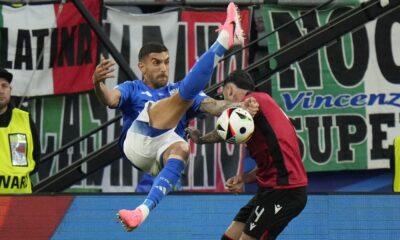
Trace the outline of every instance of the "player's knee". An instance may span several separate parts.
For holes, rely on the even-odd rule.
[[[179,142],[172,145],[169,152],[168,153],[169,156],[166,158],[170,158],[172,157],[183,161],[186,163],[189,158],[189,153],[190,155],[188,144],[183,142]]]

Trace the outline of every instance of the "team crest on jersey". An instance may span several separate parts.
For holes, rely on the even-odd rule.
[[[21,134],[19,133],[17,134],[10,134],[9,136],[9,140],[11,152],[12,164],[14,166],[26,166],[28,165],[27,158],[27,138],[25,134]]]

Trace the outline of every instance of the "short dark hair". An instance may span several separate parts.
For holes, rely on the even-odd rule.
[[[0,78],[3,78],[6,79],[10,84],[13,78],[13,75],[5,69],[4,68],[0,68]]]
[[[165,45],[161,44],[163,43],[153,42],[149,42],[142,46],[142,47],[139,52],[138,57],[139,61],[148,56],[149,54],[154,53],[168,52],[168,50]]]
[[[246,90],[253,91],[255,90],[255,84],[252,78],[248,72],[241,70],[236,70],[232,72],[224,79],[223,86],[224,86],[229,83],[233,83],[234,84],[239,88]]]

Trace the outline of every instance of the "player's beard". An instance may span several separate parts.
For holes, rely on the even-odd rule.
[[[163,74],[161,76],[160,74],[157,78],[158,81],[157,82],[158,87],[164,87],[168,82],[168,76]]]

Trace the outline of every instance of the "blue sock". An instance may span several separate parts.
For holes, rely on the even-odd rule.
[[[145,205],[151,210],[155,208],[158,204],[172,189],[181,177],[181,174],[184,169],[185,165],[182,160],[175,159],[171,158],[173,159],[169,159],[164,167],[155,179],[150,191],[147,196],[147,197],[143,203]]]
[[[226,50],[219,42],[215,42],[210,48],[207,52],[205,52],[195,64],[190,71],[182,81],[179,87],[179,93],[181,97],[185,100],[193,100],[205,87],[209,82],[212,76],[213,71],[219,60],[222,57]]]

